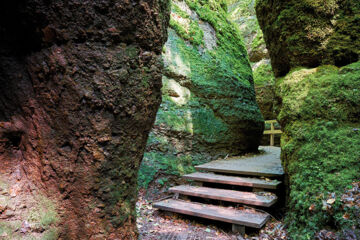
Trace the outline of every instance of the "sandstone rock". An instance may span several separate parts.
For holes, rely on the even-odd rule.
[[[291,68],[299,66],[312,67],[316,67],[323,64],[330,64],[338,66],[343,66],[358,60],[360,53],[360,34],[358,30],[359,22],[360,6],[358,1],[351,0],[337,1],[322,1],[318,0],[310,1],[261,0],[257,2],[256,9],[259,23],[264,33],[266,44],[269,50],[273,68],[276,76],[284,76]]]
[[[164,0],[136,1],[80,1],[76,0],[60,1],[32,0],[17,2],[0,2],[0,153],[1,177],[13,184],[13,180],[20,183],[31,182],[29,191],[34,195],[42,193],[54,199],[61,219],[57,231],[62,239],[88,239],[95,231],[104,228],[107,235],[112,234],[120,239],[136,239],[135,212],[137,171],[142,157],[147,137],[155,118],[156,112],[161,101],[161,84],[162,70],[161,49],[167,37],[168,9],[168,2]],[[97,213],[92,212],[91,203],[102,203],[106,206]],[[84,221],[95,221],[97,229],[87,229],[82,226]],[[20,168],[25,178],[17,174],[11,177],[8,173]],[[14,192],[17,198],[22,197],[22,192]]]
[[[289,234],[292,239],[303,238],[305,232],[309,239],[314,239],[316,235],[321,236],[320,230],[325,229],[330,225],[335,226],[339,234],[346,232],[348,228],[347,223],[358,221],[356,209],[347,209],[343,206],[334,207],[326,202],[330,199],[336,206],[335,195],[342,195],[346,188],[353,182],[358,181],[360,168],[359,156],[360,148],[360,135],[351,130],[359,125],[360,107],[360,64],[359,60],[360,42],[359,36],[360,30],[359,20],[360,8],[359,1],[350,0],[340,1],[315,1],[259,0],[256,7],[257,14],[271,58],[271,62],[276,76],[276,108],[283,131],[281,144],[282,148],[282,160],[287,176],[287,200],[288,210],[286,220],[289,226]],[[346,217],[345,221],[337,221],[335,216]]]

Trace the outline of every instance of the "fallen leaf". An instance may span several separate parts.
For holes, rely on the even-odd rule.
[[[336,199],[332,198],[327,200],[327,204],[331,204],[335,203]]]
[[[311,211],[315,210],[315,206],[316,208],[315,204],[313,204],[309,207],[309,211]]]
[[[348,219],[350,218],[350,215],[347,213],[346,212],[343,216],[343,218],[347,220]]]

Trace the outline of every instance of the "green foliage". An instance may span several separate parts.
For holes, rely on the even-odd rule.
[[[254,77],[254,82],[256,86],[264,86],[269,84],[271,85],[275,84],[275,78],[270,64],[261,64],[260,66],[255,69],[253,73]]]
[[[150,182],[154,180],[156,175],[162,174],[167,175],[179,176],[190,173],[195,171],[194,165],[202,164],[208,160],[201,154],[183,155],[178,157],[173,155],[169,153],[155,152],[147,152],[144,156],[139,172],[138,183],[138,188],[147,188]],[[166,184],[168,178],[158,178],[158,183],[162,185]]]

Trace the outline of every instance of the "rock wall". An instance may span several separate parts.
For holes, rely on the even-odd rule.
[[[343,66],[358,60],[360,52],[359,40],[360,34],[358,30],[359,22],[359,2],[351,0],[331,0],[327,1],[317,0],[313,1],[309,0],[298,1],[294,0],[288,1],[261,1],[257,3],[257,11],[259,22],[264,33],[266,43],[269,50],[273,68],[276,76],[283,76],[291,69],[298,66],[312,67],[316,67],[320,65],[329,64],[339,66]]]
[[[256,103],[252,72],[241,36],[235,26],[226,19],[226,5],[218,1],[197,1],[193,0],[181,1],[173,0],[168,41],[163,50],[163,57],[165,64],[165,72],[163,78],[163,101],[157,115],[155,125],[150,135],[140,177],[140,186],[145,186],[156,177],[160,177],[162,173],[167,174],[158,181],[162,184],[168,180],[168,176],[180,175],[193,170],[193,165],[215,158],[228,155],[234,155],[257,150],[263,129],[263,119]]]
[[[137,174],[149,132],[161,100],[161,89],[162,68],[161,49],[167,38],[167,26],[169,18],[168,2],[164,0],[135,1],[59,1],[30,0],[0,2],[0,207],[0,236],[5,239],[136,239],[135,211]]]
[[[353,183],[359,181],[360,163],[360,119],[360,64],[358,56],[360,40],[359,36],[360,2],[351,0],[341,1],[312,1],[258,0],[256,8],[257,15],[270,53],[272,65],[276,76],[276,93],[279,99],[277,106],[278,117],[284,132],[282,139],[282,161],[287,174],[288,188],[288,211],[286,219],[291,239],[313,239],[325,234],[336,239],[360,238],[360,213],[356,195],[348,195],[358,191]]]
[[[270,57],[265,43],[263,34],[257,19],[255,9],[255,0],[227,0],[228,8],[228,17],[230,21],[233,21],[240,31],[241,35],[243,36],[245,45],[248,53],[253,72],[256,95],[256,99],[264,119],[269,120],[277,118],[274,110],[275,94],[275,80],[271,66]],[[268,136],[264,136],[263,144],[268,144]]]

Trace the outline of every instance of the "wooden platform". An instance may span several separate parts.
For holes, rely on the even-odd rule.
[[[213,172],[238,174],[241,175],[260,176],[273,177],[282,176],[284,173],[281,163],[280,158],[280,148],[276,147],[272,147],[262,147],[258,149],[265,151],[265,153],[249,157],[236,157],[223,160],[219,160],[200,165],[195,167],[198,170]]]
[[[199,217],[220,221],[256,228],[261,228],[265,224],[269,217],[269,214],[253,210],[238,210],[231,208],[227,208],[218,206],[203,204],[192,202],[181,201],[181,200],[168,199],[154,204],[154,207],[163,210],[184,214]]]
[[[274,204],[277,200],[276,194],[266,192],[262,193],[246,192],[230,190],[213,188],[203,187],[199,187],[187,185],[182,185],[180,186],[173,187],[169,189],[170,192],[177,193],[184,195],[205,198],[224,201],[253,205],[256,206],[269,207]]]
[[[256,178],[239,177],[233,176],[228,176],[211,173],[206,173],[196,172],[194,173],[188,174],[183,176],[184,179],[187,179],[202,182],[206,182],[224,184],[238,186],[244,186],[257,188],[270,189],[277,189],[277,188],[281,182],[277,180],[268,180]]]

